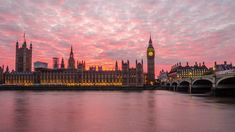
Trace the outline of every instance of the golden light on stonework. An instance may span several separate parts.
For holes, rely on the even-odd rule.
[[[189,76],[192,77],[192,72],[189,72]]]

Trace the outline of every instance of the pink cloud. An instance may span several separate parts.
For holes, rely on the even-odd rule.
[[[125,60],[129,59],[134,66],[136,58],[139,60],[144,59],[146,72],[146,49],[148,44],[149,34],[151,31],[154,46],[156,51],[156,75],[161,69],[165,69],[169,70],[172,65],[180,61],[185,63],[187,60],[192,65],[196,61],[200,62],[205,61],[208,66],[212,66],[214,61],[218,61],[222,63],[225,59],[229,62],[235,62],[233,55],[235,38],[234,36],[235,24],[235,7],[233,1],[224,1],[220,0],[216,1],[178,0],[180,1],[155,1],[151,0],[139,1],[127,1],[123,0],[109,1],[99,0],[101,1],[73,0],[66,1],[62,0],[43,0],[39,2],[26,0],[18,1],[12,1],[0,0],[0,64],[9,65],[12,70],[14,67],[15,43],[18,39],[22,44],[22,38],[23,32],[26,32],[28,43],[33,42],[33,62],[38,60],[47,62],[51,65],[53,57],[63,58],[67,61],[69,54],[70,46],[74,46],[75,58],[78,60],[86,60],[88,65],[103,65],[108,68],[112,69],[116,60],[120,63],[122,59]]]

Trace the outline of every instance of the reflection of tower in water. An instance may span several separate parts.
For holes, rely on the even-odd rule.
[[[151,132],[152,131],[157,131],[157,127],[156,127],[158,123],[155,121],[159,119],[155,119],[157,118],[156,111],[155,102],[156,104],[155,98],[156,94],[155,91],[150,91],[152,90],[148,91],[146,92],[148,92],[147,95],[148,93],[147,100],[147,105],[148,111],[146,112],[147,116],[148,124],[150,126],[146,127],[150,129],[146,130],[147,131]]]
[[[30,122],[30,118],[29,114],[30,114],[29,108],[28,104],[29,106],[28,100],[29,102],[27,95],[27,93],[24,92],[20,93],[16,93],[15,96],[15,103],[14,107],[15,105],[14,114],[16,115],[13,115],[14,120],[14,124],[15,126],[11,128],[16,129],[13,131],[27,131],[27,128],[31,125],[29,124]]]

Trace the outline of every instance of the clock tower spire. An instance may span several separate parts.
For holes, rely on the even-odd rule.
[[[152,44],[151,34],[150,33],[149,45],[148,43],[147,52],[147,82],[149,85],[153,85],[155,81],[155,61],[154,63],[155,57],[155,52],[154,48]]]
[[[151,33],[150,35],[149,44],[152,45]]]
[[[71,47],[70,56],[68,62],[68,69],[75,69],[75,61],[73,51],[72,45]]]

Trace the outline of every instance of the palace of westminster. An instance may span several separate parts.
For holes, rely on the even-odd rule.
[[[151,36],[150,37],[146,55],[147,55],[147,73],[144,73],[143,66],[143,60],[139,63],[136,59],[136,66],[131,68],[129,60],[121,62],[121,68],[119,68],[117,60],[114,66],[114,70],[103,70],[101,66],[92,66],[86,69],[86,65],[85,61],[76,62],[74,58],[73,48],[71,47],[70,55],[69,56],[67,69],[65,66],[65,62],[63,58],[61,59],[61,63],[58,62],[58,58],[53,58],[53,68],[51,69],[47,68],[47,63],[41,62],[38,61],[34,63],[34,71],[32,71],[32,42],[28,49],[27,44],[24,34],[24,42],[20,48],[18,40],[16,43],[15,70],[10,71],[8,66],[4,70],[4,66],[0,67],[0,84],[7,85],[61,85],[67,85],[90,86],[134,86],[153,85],[155,81],[155,61],[154,63],[155,55],[155,51],[152,43]]]
[[[152,85],[156,84],[155,75],[155,52],[150,34],[150,37],[146,53],[147,59],[147,73],[144,73],[143,64],[144,66],[143,60],[139,63],[136,59],[135,67],[130,67],[130,63],[129,60],[121,62],[121,67],[120,69],[117,60],[114,66],[114,70],[105,70],[100,66],[91,66],[87,69],[85,61],[76,62],[74,58],[73,48],[71,46],[71,49],[67,65],[65,68],[65,62],[63,58],[61,59],[61,63],[59,63],[59,59],[55,57],[53,59],[53,68],[49,69],[47,63],[38,61],[34,62],[34,71],[32,71],[32,51],[33,47],[31,42],[28,49],[27,44],[24,34],[24,42],[20,48],[19,43],[17,40],[16,45],[15,70],[10,71],[8,67],[0,66],[0,85],[46,85],[87,86],[135,86],[140,87],[146,85]],[[182,63],[177,63],[176,65],[172,66],[170,72],[168,72],[161,70],[158,79],[162,81],[172,79],[184,78],[193,77],[200,77],[209,73],[212,71],[219,71],[227,69],[233,69],[232,64],[228,64],[225,60],[224,64],[217,65],[216,61],[214,67],[209,69],[206,66],[204,62],[198,64],[196,61],[194,66],[189,66],[188,61],[185,67],[180,64]]]

